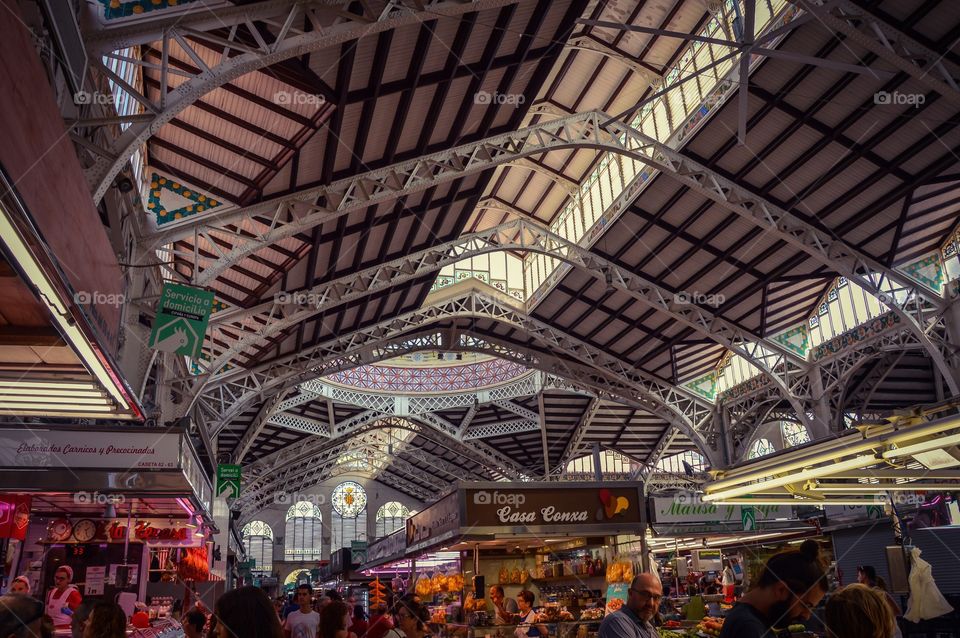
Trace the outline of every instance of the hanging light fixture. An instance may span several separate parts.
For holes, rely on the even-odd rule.
[[[105,507],[104,512],[104,517],[110,519],[117,518],[116,506],[112,503],[108,502]]]

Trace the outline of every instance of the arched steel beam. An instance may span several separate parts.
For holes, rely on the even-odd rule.
[[[703,307],[677,299],[677,293],[619,266],[556,234],[543,225],[528,219],[519,218],[498,226],[464,236],[383,264],[318,285],[307,291],[283,294],[272,301],[225,315],[212,328],[218,342],[230,342],[230,334],[242,335],[228,349],[220,353],[210,364],[209,371],[195,379],[192,393],[195,398],[217,377],[216,373],[247,347],[265,342],[282,331],[340,304],[434,273],[460,260],[495,251],[510,250],[541,253],[568,263],[658,311],[728,348],[762,371],[778,388],[799,414],[805,414],[802,399],[797,396],[798,387],[805,374],[806,362],[783,345],[745,330]],[[254,322],[255,330],[243,334],[244,319],[266,313],[266,317]],[[298,302],[293,308],[281,301]]]
[[[629,365],[605,354],[585,351],[577,340],[530,319],[493,299],[471,291],[434,306],[394,318],[345,337],[334,339],[299,353],[248,371],[235,371],[221,381],[222,385],[209,391],[213,411],[220,409],[223,424],[247,408],[249,403],[282,387],[325,375],[339,368],[359,365],[366,362],[361,355],[390,357],[402,350],[390,341],[414,340],[413,349],[435,348],[434,341],[408,337],[412,330],[424,330],[430,323],[460,317],[493,319],[524,330],[544,345],[548,352],[565,353],[571,361],[552,359],[549,371],[590,387],[601,387],[614,396],[619,396],[679,427],[708,454],[712,454],[696,431],[710,415],[710,407],[692,393],[668,385],[645,373],[635,370]],[[576,360],[588,363],[590,370],[586,374]],[[222,397],[215,394],[219,387],[228,389]],[[464,336],[467,346],[474,337]]]
[[[246,23],[254,11],[256,20],[269,20],[280,26],[274,42],[251,48],[235,40],[217,37],[199,30],[203,28],[223,29],[223,24],[205,22],[186,29],[175,22],[161,31],[161,48],[166,51],[172,43],[185,49],[202,71],[163,96],[161,103],[147,109],[151,120],[131,124],[112,145],[106,157],[99,157],[87,172],[95,202],[100,202],[115,177],[137,149],[163,126],[207,93],[246,74],[295,57],[336,45],[409,25],[417,25],[441,17],[450,17],[516,4],[519,0],[388,0],[383,11],[375,15],[356,15],[347,11],[348,0],[338,0],[332,8],[319,8],[290,0],[283,2],[262,2],[251,7],[236,8],[235,24]],[[211,68],[204,64],[200,55],[191,48],[188,38],[200,39],[213,44],[221,62]],[[137,39],[132,26],[130,35],[125,36],[112,30],[102,33],[108,47],[124,46]],[[169,69],[163,69],[162,85],[167,87],[166,73]],[[139,95],[136,99],[152,104],[146,96]],[[303,25],[308,21],[314,29],[308,32]]]
[[[295,376],[323,376],[311,370],[315,367],[328,367],[343,358],[362,363],[362,355],[370,349],[371,344],[379,344],[394,336],[401,336],[430,323],[460,317],[483,318],[509,324],[521,330],[550,350],[565,354],[572,360],[586,363],[591,367],[627,384],[638,392],[638,398],[650,404],[652,411],[667,405],[691,427],[708,411],[710,406],[692,392],[674,386],[621,360],[597,350],[573,337],[529,317],[510,305],[480,292],[470,291],[464,294],[436,301],[431,305],[333,339],[298,353],[250,370],[231,370],[215,378],[210,391],[228,384],[259,394],[282,383],[275,377],[280,373]],[[233,411],[241,409],[232,396],[227,401]],[[693,409],[688,416],[685,411]]]
[[[738,184],[692,160],[625,123],[613,120],[599,112],[589,112],[543,123],[462,146],[246,208],[192,217],[180,224],[174,223],[152,237],[154,248],[178,239],[192,238],[195,248],[200,238],[216,232],[233,249],[219,254],[195,278],[195,283],[203,283],[246,256],[277,241],[359,209],[521,158],[557,149],[586,147],[626,155],[658,170],[684,186],[736,214],[863,288],[897,313],[924,344],[955,395],[960,393],[960,387],[944,355],[947,344],[934,342],[928,323],[946,308],[946,303],[936,291],[885,265],[823,229],[775,205]],[[608,211],[616,215],[628,206],[648,180],[637,175],[618,196]],[[188,256],[197,270],[204,259],[196,252]],[[758,349],[758,359],[766,355]],[[322,199],[326,204],[312,204]]]

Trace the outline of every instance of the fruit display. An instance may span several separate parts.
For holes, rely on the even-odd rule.
[[[660,638],[689,638],[689,636],[686,632],[679,630],[675,630],[660,628],[659,633]]]
[[[706,617],[696,626],[696,631],[701,634],[709,636],[719,636],[723,625],[723,618]]]
[[[603,618],[604,614],[603,608],[592,608],[583,610],[580,616],[580,620],[599,620]]]

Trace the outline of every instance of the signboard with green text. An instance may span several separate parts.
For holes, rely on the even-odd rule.
[[[241,465],[236,465],[222,464],[217,466],[217,478],[215,495],[219,496],[227,492],[225,496],[237,498],[240,494],[241,472]]]
[[[165,283],[158,304],[148,347],[164,352],[169,352],[193,358],[199,358],[214,299],[213,292],[179,284]]]

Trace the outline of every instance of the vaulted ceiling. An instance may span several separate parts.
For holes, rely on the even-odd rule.
[[[674,452],[705,447],[693,421],[710,406],[682,385],[718,367],[731,346],[589,267],[602,263],[674,293],[712,296],[711,316],[760,341],[809,319],[846,266],[795,242],[667,170],[654,171],[639,193],[582,245],[593,257],[566,269],[536,299],[480,304],[497,292],[476,282],[430,293],[437,270],[422,272],[402,259],[515,220],[552,224],[605,156],[594,144],[563,144],[504,163],[476,152],[478,168],[447,179],[449,149],[592,110],[615,116],[656,95],[690,43],[681,34],[698,34],[722,5],[700,0],[532,0],[528,1],[400,3],[418,19],[376,29],[242,73],[199,96],[144,138],[147,171],[222,201],[220,206],[168,221],[151,214],[152,231],[143,241],[171,259],[166,277],[207,285],[224,305],[204,348],[209,370],[183,385],[184,404],[204,411],[219,452],[250,462],[259,489],[277,482],[264,475],[284,469],[319,481],[337,470],[336,458],[352,449],[386,449],[379,434],[390,427],[410,433],[373,474],[424,501],[454,479],[543,476],[598,442],[644,464]],[[922,62],[904,62],[894,49],[882,54],[830,21],[836,16],[793,11],[771,53],[756,56],[748,79],[706,106],[679,104],[697,118],[666,145],[682,158],[891,271],[943,245],[956,226],[960,93],[951,79],[923,77]],[[352,393],[304,396],[301,382],[410,351],[480,352],[524,364],[542,380],[535,391],[511,395],[512,411],[491,396],[493,386],[473,390],[477,401],[421,412],[373,412]],[[187,39],[150,39],[146,20],[139,33],[145,95],[154,104],[194,75],[224,62],[217,43],[254,48],[285,38],[283,10],[273,16],[218,25],[204,23]],[[848,5],[941,55],[935,70],[957,77],[960,55],[950,49],[960,34],[960,17],[950,0],[858,0]],[[848,411],[885,409],[935,394],[936,367],[920,352],[863,366],[844,399]],[[332,285],[324,297],[299,303],[300,315],[276,300],[281,293],[310,292],[388,262],[397,262],[390,279],[369,279],[359,294]],[[341,9],[376,26],[384,2],[354,3]],[[367,173],[373,176],[340,198],[325,187]],[[305,36],[322,28],[325,13],[294,16]],[[524,226],[498,236],[523,258]],[[923,96],[921,103],[883,103],[878,93]],[[385,196],[378,180],[397,180],[395,196]],[[385,168],[426,157],[406,173]],[[283,236],[256,245],[282,224]],[[669,401],[652,398],[659,391],[677,394]],[[90,41],[112,41],[101,32]]]

